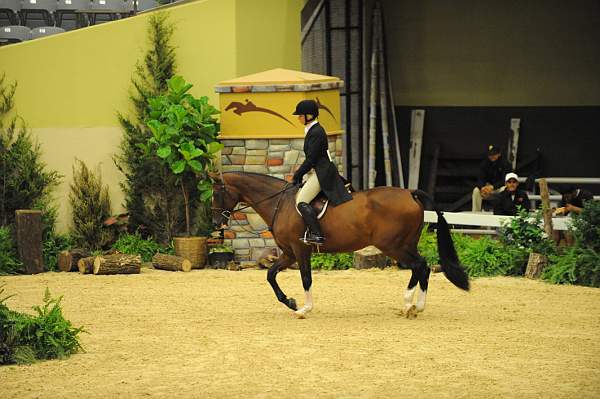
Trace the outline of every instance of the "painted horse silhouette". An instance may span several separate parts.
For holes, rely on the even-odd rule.
[[[417,246],[424,223],[424,202],[432,200],[424,191],[389,187],[379,187],[352,193],[354,199],[328,210],[320,221],[327,240],[320,248],[320,252],[349,252],[373,245],[413,271],[404,296],[404,312],[407,317],[412,318],[425,307],[430,271],[425,259],[418,253]],[[213,200],[213,220],[218,227],[227,222],[236,205],[242,202],[253,208],[270,227],[276,243],[283,252],[268,271],[267,278],[278,300],[294,311],[298,317],[304,317],[313,307],[311,288],[312,282],[310,259],[314,248],[299,241],[305,230],[304,222],[296,210],[294,199],[298,188],[281,179],[255,173],[227,172],[216,177]],[[437,241],[442,271],[453,284],[464,290],[469,290],[469,280],[458,259],[446,220],[441,212],[436,211],[438,216]],[[295,299],[287,297],[276,281],[277,273],[294,263],[298,263],[305,295],[305,304],[298,309]],[[418,282],[419,286],[416,304],[412,304]]]

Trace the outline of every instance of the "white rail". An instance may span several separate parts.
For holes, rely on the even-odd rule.
[[[472,226],[500,227],[503,221],[507,221],[513,218],[512,216],[504,216],[478,213],[464,212],[443,212],[448,224]],[[552,219],[554,230],[568,230],[571,219],[570,217],[556,217]],[[431,211],[425,211],[425,223],[437,223],[437,216],[435,212]]]

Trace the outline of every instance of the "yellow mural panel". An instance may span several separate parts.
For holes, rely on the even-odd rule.
[[[293,113],[298,102],[305,99],[314,99],[319,105],[319,121],[326,131],[331,134],[340,132],[340,99],[338,90],[327,90],[323,91],[304,92],[242,93],[225,93],[220,95],[221,123],[221,138],[249,138],[304,137],[303,127]]]

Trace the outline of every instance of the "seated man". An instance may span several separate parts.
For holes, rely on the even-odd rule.
[[[472,212],[481,212],[483,199],[488,199],[492,194],[504,190],[504,178],[506,174],[512,170],[510,164],[502,158],[500,149],[493,145],[488,146],[488,153],[487,157],[480,165],[479,175],[477,184],[472,193]]]
[[[494,194],[491,199],[493,206],[493,213],[496,215],[500,215],[515,216],[518,211],[517,207],[520,206],[527,210],[530,210],[530,201],[526,192],[522,190],[518,189],[519,183],[517,174],[511,172],[506,174],[505,179],[505,189],[501,192]]]
[[[593,200],[593,196],[591,192],[582,189],[578,189],[570,184],[563,187],[561,191],[562,197],[560,204],[560,207],[556,209],[556,215],[568,215],[569,212],[580,213],[583,209],[585,201]]]

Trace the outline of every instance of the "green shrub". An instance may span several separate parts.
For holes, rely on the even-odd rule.
[[[453,241],[459,260],[464,266],[468,274],[473,277],[520,274],[524,266],[527,255],[526,250],[518,248],[512,248],[505,245],[501,242],[490,237],[483,237],[476,239],[464,234],[452,234]],[[436,232],[431,232],[425,227],[422,232],[418,246],[419,252],[427,261],[428,265],[439,264],[439,257],[437,249],[437,243]]]
[[[506,246],[515,249],[525,249],[529,252],[536,252],[548,256],[556,253],[556,248],[553,241],[549,239],[542,228],[541,215],[541,211],[537,211],[533,215],[521,207],[519,207],[518,215],[504,222],[499,230],[500,239]]]
[[[577,279],[576,275],[577,259],[579,255],[577,247],[568,247],[564,252],[549,257],[549,265],[544,270],[541,278],[555,284],[575,284]]]
[[[112,215],[108,186],[103,186],[101,176],[94,174],[81,160],[76,160],[76,166],[73,167],[73,181],[70,185],[69,201],[72,208],[72,234],[75,245],[85,249],[94,250],[107,248],[112,242],[114,238],[111,231],[104,227],[104,222]]]
[[[141,255],[143,262],[149,262],[156,253],[167,253],[171,254],[175,252],[172,247],[166,247],[162,246],[150,238],[145,239],[138,233],[133,234],[122,234],[117,241],[113,244],[112,249],[125,254],[137,255]]]
[[[28,315],[12,311],[5,304],[7,297],[1,297],[4,290],[0,288],[0,364],[19,363],[32,363],[33,361],[66,357],[83,349],[79,341],[79,333],[84,332],[83,327],[75,328],[69,321],[64,318],[60,304],[62,297],[56,299],[52,298],[48,289],[46,289],[43,306],[34,306],[35,315]]]
[[[317,253],[312,255],[311,260],[311,269],[336,270],[344,270],[349,269],[353,267],[353,253],[337,253],[333,254],[329,253]]]
[[[575,245],[567,249],[561,254],[550,257],[549,265],[544,272],[542,277],[546,280],[554,283],[565,284],[576,284],[596,287],[600,287],[600,202],[596,201],[589,201],[585,203],[583,211],[579,214],[574,216],[572,232],[575,238]]]
[[[489,237],[485,236],[478,239],[469,238],[470,242],[457,253],[461,262],[465,267],[468,274],[473,277],[505,275],[512,275],[522,273],[521,266],[524,262],[524,252],[515,251],[508,248],[498,241]]]
[[[600,252],[600,201],[587,201],[584,205],[583,211],[574,217],[573,224],[573,233],[579,246],[589,248],[597,252]]]
[[[437,240],[435,231],[429,231],[429,227],[427,224],[422,228],[420,239],[418,244],[418,248],[419,252],[426,260],[428,265],[432,265],[439,264],[439,256],[437,248]]]
[[[11,232],[8,227],[0,227],[0,275],[14,274],[21,270],[22,264],[18,258],[15,244],[13,240]]]

